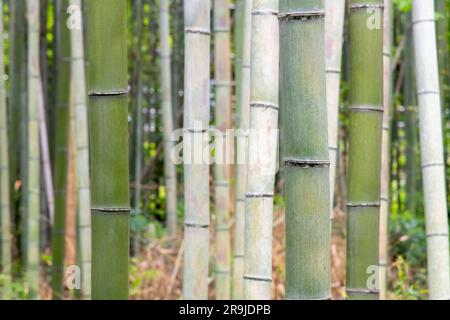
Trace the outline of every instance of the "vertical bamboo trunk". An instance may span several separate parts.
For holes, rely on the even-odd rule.
[[[336,166],[339,148],[338,143],[339,119],[340,89],[341,70],[344,29],[344,24],[346,5],[346,0],[325,0],[325,10],[326,14],[325,21],[325,41],[326,63],[327,108],[328,122],[328,134],[330,161],[330,199],[331,217],[333,216],[334,196],[336,170]]]
[[[66,13],[69,2],[66,0],[57,0],[55,3],[56,25],[56,57],[57,73],[56,77],[55,134],[54,180],[55,190],[55,217],[52,236],[52,281],[53,299],[63,299],[63,293],[64,263],[65,247],[65,234],[67,189],[68,145],[70,123],[69,118],[70,69],[71,56],[70,41],[70,31],[66,24]]]
[[[238,74],[240,83],[237,93],[238,131],[238,138],[237,155],[238,163],[236,166],[236,183],[234,229],[233,260],[232,293],[232,299],[242,300],[243,296],[244,257],[245,207],[245,198],[247,174],[247,156],[246,152],[248,142],[249,116],[250,90],[251,25],[252,17],[251,13],[253,0],[244,0],[242,6],[242,37],[238,37],[237,40],[242,42],[241,46],[241,52],[237,59],[239,70]]]
[[[27,279],[30,299],[37,298],[39,286],[39,263],[40,259],[39,248],[39,230],[40,208],[40,157],[39,134],[39,104],[38,100],[40,83],[39,52],[39,29],[40,25],[39,14],[39,1],[27,0],[28,43],[28,151],[27,172],[28,170],[27,201],[27,213],[28,217],[27,232],[28,236],[27,255]]]
[[[3,0],[0,0],[0,82],[0,167],[0,205],[1,219],[0,223],[1,227],[1,271],[4,277],[2,299],[8,299],[11,291],[11,286],[12,238],[10,207],[9,170],[10,168],[9,164],[8,139],[9,135],[8,128],[8,114],[6,100],[6,93],[4,83],[4,74],[5,70],[4,61],[4,47]]]
[[[141,183],[142,163],[143,135],[142,114],[143,96],[142,87],[143,83],[142,78],[142,26],[143,22],[142,18],[143,12],[142,0],[137,0],[135,4],[137,9],[136,11],[137,29],[137,57],[136,55],[137,63],[137,87],[136,91],[137,97],[136,106],[135,149],[136,153],[135,155],[134,174],[135,182],[133,200],[134,201],[133,206],[135,217],[141,213],[140,203],[141,205],[141,195],[142,187]],[[134,255],[138,255],[139,251],[140,233],[138,230],[134,235],[133,246]]]
[[[245,0],[236,0],[234,7],[234,13],[233,36],[233,47],[234,69],[235,93],[235,108],[233,116],[236,127],[239,125],[240,105],[241,94],[242,80],[242,59],[243,47],[244,25]]]
[[[377,284],[379,257],[379,230],[381,167],[381,149],[383,114],[383,0],[364,1],[360,0],[351,0],[350,5],[350,40],[351,44],[350,55],[350,128],[347,213],[347,294],[350,299],[379,299],[379,289]]]
[[[393,5],[392,0],[384,0],[384,17],[383,40],[383,106],[384,110],[383,119],[381,162],[381,192],[380,197],[381,201],[380,212],[380,231],[379,240],[380,244],[379,259],[379,268],[380,276],[379,280],[380,288],[380,300],[386,300],[387,296],[387,284],[388,276],[387,272],[388,258],[388,231],[389,209],[389,196],[390,166],[390,136],[389,132],[390,122],[390,114],[392,99],[392,82],[391,61],[393,17],[392,13]]]
[[[435,10],[433,1],[423,1],[413,0],[413,22],[417,92],[419,107],[419,117],[421,157],[425,205],[427,245],[428,281],[430,299],[450,299],[448,225],[445,180],[445,167],[443,146],[441,108],[437,51],[436,47]]]
[[[281,42],[280,103],[284,144],[283,158],[285,167],[286,221],[286,298],[293,299],[315,300],[330,299],[331,290],[330,259],[330,218],[329,169],[330,164],[328,146],[326,93],[325,58],[325,21],[324,1],[320,0],[280,1],[280,28]]]
[[[128,120],[127,45],[126,0],[110,0],[107,5],[101,0],[92,0],[87,3],[87,33],[88,59],[89,131],[90,141],[92,217],[92,299],[128,299],[129,226],[130,206],[129,200],[128,131]]]
[[[229,300],[231,296],[231,249],[230,226],[230,167],[229,163],[230,153],[225,142],[221,146],[219,142],[216,147],[215,184],[216,246],[216,264],[214,272],[215,276],[216,299],[221,300]],[[230,36],[230,23],[229,0],[214,0],[214,34],[215,92],[215,96],[216,104],[215,108],[216,134],[221,137],[215,141],[226,141],[226,131],[231,128],[231,94],[232,84]]]
[[[91,299],[91,217],[90,213],[91,203],[90,189],[89,166],[89,140],[87,105],[86,80],[85,69],[84,40],[83,28],[71,28],[71,47],[73,60],[71,65],[72,87],[74,91],[73,98],[73,105],[75,109],[75,128],[76,158],[76,176],[77,196],[78,224],[78,242],[80,246],[80,254],[82,289],[83,298],[87,300]],[[80,26],[83,26],[81,10],[82,6],[81,0],[71,0],[72,14],[80,13]]]
[[[273,203],[278,146],[278,118],[279,48],[279,29],[278,16],[279,4],[277,0],[269,1],[254,1],[252,11],[251,62],[251,85],[249,125],[247,185],[246,191],[245,238],[244,298],[252,300],[270,300],[272,296],[272,241]]]
[[[169,43],[170,37],[169,21],[170,17],[169,12],[169,0],[161,0],[160,5],[160,30],[161,52],[161,89],[163,114],[164,130],[163,134],[164,138],[164,169],[166,189],[166,203],[167,231],[169,237],[175,237],[177,233],[177,184],[176,169],[173,161],[171,157],[171,153],[173,148],[173,144],[171,137],[174,128],[173,119],[171,77],[171,52]]]
[[[183,280],[183,294],[185,300],[205,300],[208,296],[209,228],[210,221],[209,212],[209,164],[203,156],[203,150],[208,147],[210,110],[209,106],[210,74],[210,0],[185,0],[184,5],[185,35],[185,95],[184,118],[184,137],[183,141],[185,194],[185,232],[184,236],[185,246]]]

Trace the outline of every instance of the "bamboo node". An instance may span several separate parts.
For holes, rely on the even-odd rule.
[[[348,293],[363,294],[374,294],[378,295],[380,292],[379,290],[375,289],[357,288],[346,288],[346,292]]]
[[[100,208],[92,207],[90,211],[94,214],[114,215],[128,215],[131,213],[131,209],[129,208]]]
[[[279,107],[277,104],[269,102],[265,102],[254,101],[250,102],[250,107],[253,108],[257,108],[272,109],[278,111],[279,111]]]
[[[269,15],[278,16],[279,14],[279,12],[275,10],[272,10],[269,9],[265,10],[254,10],[252,11],[252,15],[257,16],[271,16]]]
[[[380,105],[381,106],[375,105],[352,105],[351,107],[350,105],[350,110],[356,112],[384,112],[384,107]]]
[[[381,206],[381,202],[377,201],[379,202],[375,201],[377,202],[362,202],[356,203],[351,202],[347,203],[346,207],[360,208],[375,207],[379,207]]]
[[[209,228],[210,225],[208,224],[201,224],[188,222],[184,222],[186,223],[184,224],[186,228],[196,228],[205,229]]]
[[[440,237],[448,238],[449,234],[447,233],[431,233],[426,235],[427,238]]]
[[[274,194],[255,193],[247,193],[246,196],[246,198],[274,198]]]
[[[310,20],[321,19],[325,17],[325,11],[321,10],[316,10],[318,11],[306,11],[292,12],[282,13],[278,16],[280,20],[288,20],[286,21],[295,20],[306,21]]]
[[[303,168],[313,168],[330,167],[331,162],[328,160],[316,160],[296,159],[291,159],[287,158],[283,160],[286,166],[287,166]]]
[[[425,169],[435,167],[445,167],[445,163],[441,162],[436,162],[438,163],[432,163],[424,164],[422,165],[422,169]]]
[[[185,32],[189,34],[197,34],[202,35],[209,36],[211,35],[211,31],[209,29],[205,29],[201,28],[189,27],[191,28],[185,28]]]
[[[272,278],[262,277],[251,275],[244,275],[243,278],[245,280],[251,281],[266,282],[272,283]]]
[[[365,9],[384,9],[384,4],[372,3],[368,3],[364,4],[354,4],[350,5],[350,9],[351,11],[355,11]]]
[[[129,94],[129,90],[127,89],[111,89],[113,90],[99,91],[89,91],[88,94],[90,96],[116,96],[127,95]]]

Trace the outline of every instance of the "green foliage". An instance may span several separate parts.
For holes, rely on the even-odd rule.
[[[408,12],[412,10],[412,0],[394,0],[394,4],[400,12],[404,12],[402,13]]]

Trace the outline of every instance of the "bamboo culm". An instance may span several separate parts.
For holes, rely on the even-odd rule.
[[[87,52],[88,68],[89,122],[91,182],[92,264],[92,300],[124,300],[128,299],[129,232],[130,209],[129,194],[128,123],[127,31],[126,0],[109,0],[108,4],[100,0],[92,0],[85,3],[87,11]]]
[[[422,174],[424,194],[427,243],[427,254],[429,298],[433,300],[450,299],[449,251],[447,205],[446,199],[445,170],[440,92],[437,49],[436,41],[435,9],[433,1],[423,1],[413,0],[413,19],[416,77],[417,91],[419,110],[419,123],[421,156]]]
[[[185,0],[184,5],[185,39],[185,80],[184,131],[183,146],[185,193],[185,216],[184,239],[185,246],[183,274],[183,297],[187,300],[206,300],[208,296],[209,232],[210,219],[209,206],[209,164],[203,156],[203,150],[208,147],[210,108],[209,104],[210,86],[210,15],[211,5],[209,0]]]
[[[27,170],[28,174],[27,195],[27,214],[28,218],[27,229],[27,280],[30,300],[38,298],[39,280],[39,264],[40,260],[39,247],[40,200],[40,159],[39,126],[39,104],[38,100],[40,84],[39,49],[39,30],[40,26],[39,11],[39,1],[27,0],[28,43],[28,147],[28,153]]]
[[[283,159],[285,171],[286,217],[286,298],[296,300],[300,299],[311,300],[330,299],[331,292],[330,257],[330,240],[331,234],[330,223],[329,164],[326,93],[325,52],[324,44],[325,40],[324,2],[320,0],[297,1],[280,1],[280,33],[281,37],[280,102],[282,134],[284,142]]]
[[[84,46],[84,36],[82,28],[71,28],[71,46],[73,61],[72,59],[71,70],[73,97],[73,104],[75,116],[75,123],[76,163],[77,210],[78,214],[78,232],[79,258],[81,265],[81,286],[83,299],[88,300],[91,298],[91,217],[90,211],[91,205],[90,186],[89,167],[89,139],[87,101]],[[80,25],[83,26],[81,0],[70,0],[71,10],[71,14],[80,14]]]

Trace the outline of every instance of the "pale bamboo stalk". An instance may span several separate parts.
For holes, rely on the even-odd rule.
[[[241,40],[242,54],[236,59],[239,63],[240,71],[239,75],[241,84],[240,89],[236,91],[239,93],[237,102],[238,120],[238,142],[240,143],[237,147],[237,159],[241,160],[236,166],[235,214],[234,221],[233,267],[232,284],[232,298],[238,300],[243,299],[244,254],[245,246],[244,247],[245,217],[245,202],[247,162],[247,156],[246,152],[248,143],[249,115],[250,91],[250,78],[251,36],[252,6],[253,0],[244,0],[242,8],[243,12],[243,28]]]
[[[184,0],[185,35],[185,79],[184,136],[183,143],[185,194],[185,245],[183,279],[183,295],[185,300],[206,300],[208,296],[209,231],[210,220],[209,209],[209,165],[203,155],[203,150],[208,147],[210,110],[209,106],[210,78],[210,13],[211,5],[209,0]]]
[[[177,182],[176,169],[171,157],[171,154],[174,144],[171,137],[174,127],[173,118],[172,97],[171,74],[171,51],[169,43],[170,35],[170,26],[169,22],[170,16],[168,0],[160,0],[160,18],[161,64],[161,88],[164,129],[163,135],[164,139],[164,168],[166,191],[166,204],[167,232],[169,237],[175,237],[177,233]]]
[[[8,114],[6,100],[6,92],[4,84],[4,74],[5,70],[4,61],[4,35],[3,12],[3,0],[0,0],[0,87],[0,180],[0,188],[1,234],[2,253],[1,258],[1,271],[4,277],[2,299],[9,299],[11,288],[12,236],[10,210],[9,169],[8,140],[9,139],[8,128]]]
[[[448,224],[445,181],[443,139],[440,93],[436,39],[435,10],[434,1],[413,0],[413,24],[415,55],[416,75],[419,115],[421,156],[425,209],[427,244],[427,255],[429,296],[431,300],[450,299],[449,251],[448,236]]]
[[[346,6],[346,0],[325,0],[325,41],[326,63],[327,108],[328,126],[328,134],[330,161],[330,216],[333,217],[334,197],[336,170],[336,165],[339,148],[338,142],[339,120],[340,88],[343,39],[345,14]]]
[[[71,47],[73,59],[71,66],[72,88],[76,94],[73,95],[75,112],[75,122],[76,162],[76,181],[77,193],[78,235],[80,247],[81,275],[81,283],[83,298],[87,300],[91,299],[91,217],[90,210],[91,208],[89,167],[89,140],[87,108],[86,78],[85,69],[84,38],[82,27],[83,23],[81,11],[82,5],[81,0],[71,0],[72,10],[80,10],[80,24],[81,28],[71,28]]]
[[[39,230],[40,208],[40,165],[39,126],[39,104],[38,100],[39,96],[40,79],[39,60],[39,30],[40,26],[39,11],[39,1],[31,0],[27,0],[28,43],[28,154],[27,169],[28,173],[27,196],[27,211],[28,217],[27,232],[28,236],[27,253],[27,279],[30,299],[34,299],[38,297],[39,281],[39,264],[40,260],[39,247]]]
[[[229,163],[230,153],[226,143],[217,143],[216,148],[215,181],[215,207],[216,223],[215,227],[216,235],[216,264],[214,272],[215,276],[216,299],[221,300],[229,300],[231,296],[231,248],[230,225],[230,178],[231,168]],[[216,107],[215,106],[216,135],[221,136],[215,141],[226,142],[226,131],[232,128],[231,103],[232,76],[231,65],[230,19],[229,4],[229,0],[214,0],[214,16],[213,14],[214,33],[215,93]]]
[[[264,1],[254,0],[252,10],[251,57],[251,90],[249,110],[248,168],[247,173],[245,220],[245,241],[244,298],[251,300],[270,300],[272,296],[272,244],[273,202],[278,149],[278,117],[279,45],[278,0]]]
[[[384,110],[383,119],[382,145],[381,160],[381,192],[380,197],[381,201],[380,210],[380,230],[379,241],[380,245],[379,260],[379,268],[380,276],[379,280],[380,286],[380,300],[386,300],[387,296],[388,256],[388,231],[389,209],[389,192],[390,170],[390,113],[392,101],[392,70],[391,66],[392,54],[392,33],[393,29],[392,0],[384,0],[384,17],[383,40],[383,75],[384,79],[383,84],[383,106]]]

